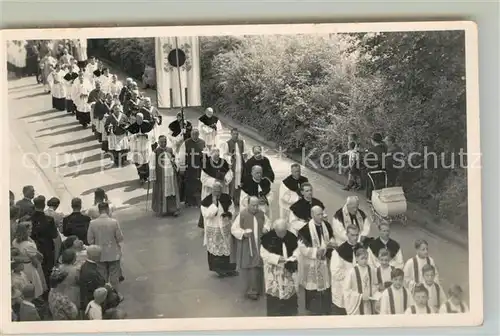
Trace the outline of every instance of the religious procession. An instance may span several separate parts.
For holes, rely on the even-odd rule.
[[[137,82],[128,77],[123,83],[96,57],[77,54],[64,45],[56,55],[49,52],[40,58],[36,81],[42,85],[54,109],[74,116],[82,128],[92,133],[116,168],[133,165],[137,175],[137,185],[147,189],[147,206],[157,217],[182,217],[185,208],[199,208],[198,226],[203,232],[202,244],[206,248],[208,269],[222,279],[241,278],[246,283],[244,297],[252,301],[265,300],[267,316],[297,316],[301,305],[311,315],[357,315],[434,314],[463,313],[468,311],[461,286],[452,284],[447,287],[440,282],[439,269],[432,257],[432,248],[426,240],[415,239],[413,256],[403,256],[400,244],[391,237],[391,227],[406,212],[406,202],[397,171],[381,161],[385,154],[397,155],[400,151],[393,136],[374,133],[370,141],[372,147],[362,150],[355,134],[350,137],[348,146],[349,178],[345,191],[364,188],[373,214],[361,210],[359,196],[348,196],[340,209],[326,209],[324,201],[314,197],[314,188],[299,163],[291,165],[289,177],[277,182],[271,161],[265,155],[261,146],[249,147],[236,127],[225,131],[213,108],[207,107],[199,120],[187,120],[182,109],[168,126],[168,134],[161,134],[162,116],[149,98],[141,93]],[[20,321],[42,320],[113,319],[125,318],[126,314],[118,307],[125,298],[117,289],[124,280],[121,246],[124,240],[118,221],[113,218],[113,206],[103,189],[95,187],[95,203],[89,210],[83,212],[82,199],[74,198],[71,203],[73,213],[64,215],[57,211],[59,199],[35,196],[34,186],[25,186],[22,200],[16,201],[11,191],[11,214],[13,319]],[[359,169],[361,161],[369,169],[365,174]],[[273,203],[279,204],[279,214],[271,211]],[[367,153],[372,153],[372,162],[366,162]],[[278,192],[272,191],[275,181],[279,184]]]

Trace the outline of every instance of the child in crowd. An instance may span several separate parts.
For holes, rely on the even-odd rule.
[[[27,284],[22,290],[22,295],[23,299],[20,305],[19,312],[19,321],[40,321],[41,319],[37,309],[34,303],[32,302],[35,298],[35,287],[31,284]]]
[[[463,300],[463,293],[462,288],[458,285],[452,285],[448,291],[448,295],[449,299],[440,307],[439,313],[443,314],[458,313],[466,313],[470,310],[467,305]]]
[[[413,294],[414,303],[406,310],[405,314],[433,314],[434,310],[430,307],[428,303],[429,297],[429,293],[427,289],[424,284],[417,284],[414,288],[414,296]]]
[[[26,285],[31,284],[27,276],[24,272],[24,263],[29,263],[30,261],[28,260],[24,261],[19,258],[17,258],[11,261],[11,285],[14,289],[20,291],[18,292],[22,292],[23,289]]]
[[[375,311],[373,295],[377,292],[376,281],[373,270],[368,264],[368,254],[366,249],[361,247],[355,250],[355,256],[357,264],[348,272],[343,284],[344,290],[344,297],[345,307],[347,315],[370,315],[375,313]]]
[[[387,288],[391,286],[392,276],[392,271],[394,267],[390,265],[391,258],[390,253],[387,249],[381,249],[378,254],[378,259],[380,263],[380,266],[376,268],[376,280],[379,292],[383,292]]]
[[[103,320],[103,305],[106,299],[108,292],[106,288],[100,287],[95,290],[93,294],[94,299],[88,303],[85,311],[85,315],[86,319],[91,320]]]
[[[429,293],[429,303],[428,301],[429,306],[433,308],[435,311],[439,311],[440,307],[441,307],[442,303],[446,301],[446,296],[442,288],[439,284],[435,282],[435,267],[431,265],[427,264],[422,267],[422,272],[424,280],[424,285],[427,289]]]
[[[423,278],[422,269],[425,264],[432,265],[435,269],[435,277],[434,281],[439,284],[439,275],[434,261],[429,255],[428,249],[428,245],[427,241],[422,239],[418,239],[415,243],[416,255],[408,260],[407,261],[404,267],[405,281],[405,287],[409,289],[412,293],[414,287],[418,284],[423,283],[424,279]]]
[[[361,182],[359,162],[359,153],[356,147],[356,143],[351,141],[348,146],[349,146],[349,150],[343,153],[348,156],[348,183],[344,190],[350,190],[353,188],[357,189],[361,186]]]
[[[387,315],[404,314],[407,309],[412,303],[413,301],[409,292],[403,285],[404,281],[404,272],[400,269],[394,268],[391,272],[391,284],[388,288],[383,291],[380,301],[380,315]]]
[[[73,249],[75,250],[76,254],[76,259],[75,264],[79,269],[87,259],[87,253],[86,248],[82,240],[76,239],[73,243]]]

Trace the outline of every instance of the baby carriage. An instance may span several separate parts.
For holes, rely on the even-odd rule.
[[[371,207],[377,224],[384,222],[390,223],[399,222],[403,225],[406,225],[407,219],[405,214],[407,210],[407,203],[403,188],[398,186],[394,187],[388,187],[387,174],[385,170],[378,170],[367,173],[368,177],[373,186],[373,190],[371,198]]]

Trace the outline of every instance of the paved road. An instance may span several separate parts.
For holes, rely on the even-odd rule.
[[[146,189],[138,186],[135,167],[111,168],[109,158],[102,157],[98,142],[91,138],[91,130],[82,130],[73,116],[52,110],[50,96],[42,94],[42,87],[33,84],[33,77],[9,82],[8,111],[14,143],[19,152],[11,155],[11,160],[18,161],[23,158],[20,153],[33,153],[42,158],[36,171],[30,166],[26,168],[11,164],[10,186],[18,196],[24,184],[33,183],[40,192],[51,196],[55,193],[63,200],[63,211],[69,211],[69,201],[72,196],[81,196],[86,206],[91,204],[93,190],[99,186],[106,190],[112,202],[119,205],[120,209],[117,213],[125,235],[124,258],[123,262],[126,280],[120,289],[127,298],[123,304],[130,318],[181,317],[218,317],[265,316],[265,301],[249,302],[242,297],[243,284],[240,278],[219,279],[207,271],[206,253],[202,245],[202,232],[196,226],[199,213],[193,209],[187,209],[177,219],[155,218],[151,212],[145,210]],[[414,255],[413,243],[415,239],[424,238],[430,243],[430,252],[437,263],[445,288],[452,282],[461,285],[467,292],[468,284],[468,254],[466,250],[418,228],[410,225],[406,227],[394,227],[392,237],[401,243],[404,256],[408,258]],[[330,215],[343,205],[345,198],[349,195],[337,183],[306,169],[303,173],[309,177],[315,188],[315,196],[324,202]],[[278,157],[279,153],[268,151],[278,181],[287,176],[292,161]],[[163,131],[174,117],[175,111],[164,112]],[[187,111],[186,118],[195,122],[198,116],[195,112]],[[278,207],[275,201],[272,211],[278,214]],[[249,139],[245,139],[250,147],[256,143]],[[275,183],[273,189],[276,193],[279,186]],[[372,234],[377,235],[377,229],[373,227]],[[367,210],[366,203],[361,206]]]

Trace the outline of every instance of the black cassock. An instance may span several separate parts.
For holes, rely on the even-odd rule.
[[[319,200],[313,197],[310,203],[309,201],[308,201],[303,198],[302,198],[291,206],[290,207],[290,211],[298,218],[307,222],[311,220],[312,219],[311,215],[311,211],[312,207],[317,206],[321,207],[324,211],[325,207],[324,204]]]
[[[272,182],[274,182],[275,178],[275,174],[273,170],[269,160],[267,157],[262,157],[261,159],[257,159],[254,157],[252,157],[246,161],[244,165],[243,174],[243,178],[251,176],[252,168],[254,166],[260,166],[262,169],[262,177],[268,179]]]
[[[66,111],[72,113],[76,111],[76,107],[70,95],[70,99],[66,99]],[[72,84],[79,76],[77,73],[73,72],[69,73],[67,73],[63,78],[68,82]]]
[[[181,132],[182,129],[181,124],[178,120],[174,120],[176,121],[171,122],[168,127],[171,132],[173,137],[177,137]],[[184,127],[186,131],[185,132],[183,136],[184,140],[186,140],[191,137],[192,126],[191,122],[187,121],[184,121]]]

